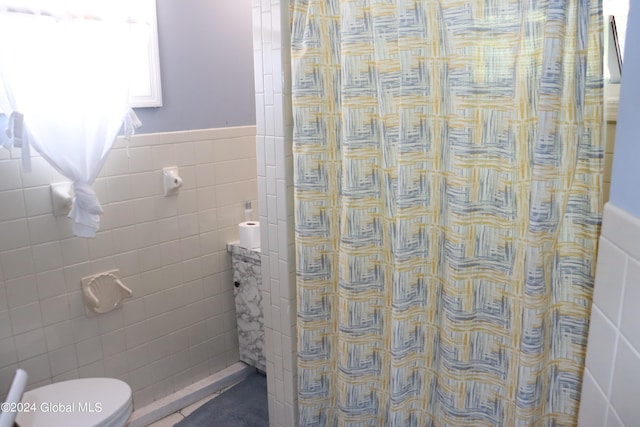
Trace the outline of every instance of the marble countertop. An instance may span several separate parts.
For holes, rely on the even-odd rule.
[[[260,248],[254,249],[249,249],[239,246],[239,241],[234,241],[236,242],[231,242],[227,243],[227,251],[232,254],[238,255],[259,261],[260,261]]]

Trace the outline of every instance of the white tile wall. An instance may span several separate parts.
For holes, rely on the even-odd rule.
[[[263,288],[263,310],[265,314],[267,371],[270,425],[274,427],[293,427],[297,425],[297,392],[295,263],[293,225],[293,193],[292,120],[290,92],[290,58],[289,1],[253,0],[254,56],[257,118],[256,129],[257,136],[256,147],[258,169],[258,193],[260,209]]]
[[[117,143],[94,187],[103,205],[102,228],[95,239],[80,239],[71,235],[69,218],[52,216],[49,183],[62,179],[41,157],[33,157],[33,173],[21,173],[19,153],[0,149],[0,394],[5,393],[16,369],[20,366],[28,371],[30,388],[59,380],[89,376],[113,376],[127,381],[134,390],[134,405],[138,408],[229,366],[238,360],[231,264],[225,249],[226,242],[237,239],[236,225],[243,220],[244,201],[250,200],[257,205],[255,154],[255,126],[134,136],[131,142],[129,158],[121,140]],[[80,292],[80,278],[109,269],[121,269],[124,283],[133,288],[134,298],[126,301],[122,309],[103,315],[86,318]],[[179,196],[164,198],[162,188],[161,167],[179,165],[184,184]]]
[[[640,393],[640,309],[640,220],[608,203],[605,207],[602,233],[600,241],[592,312],[579,418],[579,427],[623,426],[630,427],[638,425],[640,418],[640,406],[637,401]]]

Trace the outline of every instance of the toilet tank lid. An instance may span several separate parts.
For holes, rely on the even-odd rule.
[[[29,412],[21,411],[15,421],[20,425],[38,427],[42,425],[47,427],[90,426],[102,426],[108,424],[110,420],[129,410],[131,406],[131,389],[128,384],[120,380],[111,378],[84,378],[59,382],[34,389],[25,393],[22,400],[23,404],[28,403],[30,407],[25,407]]]

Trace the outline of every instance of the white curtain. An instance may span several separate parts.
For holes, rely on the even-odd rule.
[[[73,221],[73,234],[84,237],[94,237],[100,222],[101,206],[91,186],[102,167],[117,135],[124,124],[125,133],[130,135],[140,123],[128,105],[129,69],[130,60],[129,25],[122,19],[109,19],[93,16],[66,14],[41,14],[0,11],[0,109],[4,112],[7,132],[0,142],[6,147],[22,147],[23,167],[29,170],[29,146],[33,147],[57,170],[73,182],[74,194],[73,206],[69,216]]]

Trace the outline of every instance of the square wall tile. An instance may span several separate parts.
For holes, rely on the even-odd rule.
[[[17,352],[18,358],[21,361],[43,354],[47,352],[44,336],[44,331],[41,329],[37,329],[32,331],[14,336],[14,340]]]
[[[50,214],[52,212],[52,208],[50,192],[50,186],[40,186],[38,187],[27,188],[23,189],[25,207],[26,211],[26,216],[30,217],[40,215]]]
[[[600,237],[594,294],[594,302],[611,321],[617,325],[619,315],[626,268],[627,256],[626,254],[605,237]]]
[[[16,250],[0,253],[1,268],[5,281],[35,273],[35,268],[30,248],[24,248]]]
[[[0,184],[0,190],[4,189],[3,184],[14,188],[22,186],[25,187],[30,187],[42,185],[48,185],[51,181],[51,168],[45,159],[41,157],[31,157],[31,172],[23,172],[21,163],[15,160],[7,163],[2,162],[0,165],[0,169],[7,168],[4,172],[0,172],[0,178],[8,180]]]
[[[73,238],[67,239],[60,241],[61,250],[64,264],[67,265],[77,264],[89,260],[89,244],[87,239],[75,237]]]
[[[128,367],[126,358],[126,354],[120,353],[109,357],[105,355],[104,363],[105,371],[105,375],[108,377],[120,378],[128,373]]]
[[[66,293],[66,287],[64,273],[63,269],[55,269],[49,271],[43,272],[36,275],[37,292],[39,299],[44,299],[62,295]]]
[[[74,343],[71,321],[66,321],[43,328],[44,330],[48,351],[52,351]]]
[[[74,346],[68,346],[49,352],[49,359],[52,376],[56,376],[78,368],[78,364],[76,354],[76,350]]]
[[[18,361],[14,340],[12,337],[11,337],[0,340],[0,368],[3,368],[9,365],[17,363]]]
[[[620,325],[620,330],[636,349],[640,349],[640,317],[640,310],[637,309],[640,302],[640,263],[632,259],[629,259],[626,273]]]
[[[72,319],[72,327],[73,337],[76,343],[89,339],[98,335],[99,331],[97,317],[91,317],[87,318],[83,316]]]
[[[0,221],[3,221],[17,219],[25,217],[26,212],[23,194],[23,190],[14,190],[10,191],[0,191],[0,206],[3,206],[0,210]]]
[[[609,390],[615,354],[614,353],[618,337],[618,333],[615,327],[602,313],[595,304],[592,309],[587,350],[586,365],[594,379],[605,392]]]
[[[105,377],[105,371],[104,364],[103,360],[101,360],[88,365],[82,366],[78,369],[79,376],[82,378],[99,377]]]
[[[131,173],[136,173],[149,171],[153,170],[152,148],[148,146],[145,147],[129,148],[129,169]]]
[[[31,247],[35,269],[38,273],[59,268],[63,266],[63,258],[61,248],[59,242],[55,241]]]
[[[178,213],[181,214],[194,213],[198,212],[198,195],[197,190],[193,189],[191,190],[185,190],[181,191],[177,197],[178,201]]]
[[[216,184],[225,184],[233,182],[255,179],[257,175],[255,159],[250,158],[248,159],[240,159],[216,163],[215,168],[215,180]]]
[[[0,235],[2,238],[0,241],[0,252],[23,248],[29,245],[29,233],[26,219],[22,218],[22,219],[0,222]]]
[[[216,179],[217,165],[212,161],[211,163],[207,163],[196,165],[196,181],[197,187],[201,187],[212,186],[216,184]]]
[[[104,356],[107,357],[126,352],[126,346],[124,329],[119,329],[114,331],[108,332],[101,336],[102,350],[103,348]]]
[[[128,226],[114,229],[111,231],[111,235],[113,242],[113,249],[114,253],[119,253],[132,251],[137,249],[137,243],[135,231],[136,230],[135,226]]]
[[[32,275],[24,276],[17,279],[7,280],[5,284],[7,307],[14,308],[38,301],[38,297],[36,281],[36,276]]]
[[[640,418],[640,406],[638,403],[638,396],[640,396],[640,355],[630,346],[626,340],[622,339],[618,343],[616,360],[612,383],[611,402],[617,413],[626,426],[635,426]]]
[[[640,260],[640,231],[640,219],[628,212],[619,208],[611,203],[606,203],[604,209],[604,214],[601,232],[603,236],[631,257]]]
[[[89,239],[88,242],[89,257],[93,260],[112,255],[114,254],[112,234],[111,231],[99,231],[94,239]]]
[[[134,211],[134,203],[130,201],[125,201],[127,202],[113,203],[103,206],[104,213],[102,217],[109,218],[111,228],[123,227],[132,225],[136,223],[135,217],[138,211]]]
[[[39,302],[28,304],[10,310],[11,323],[14,334],[19,334],[36,329],[42,328],[43,324]]]
[[[605,425],[605,420],[607,415],[608,403],[607,397],[595,381],[587,369],[584,374],[579,413],[578,421],[578,425],[582,427],[601,427]]]
[[[29,377],[28,380],[30,385],[43,381],[50,380],[51,376],[48,354],[44,354],[24,360],[19,361],[19,367],[29,373]],[[27,387],[28,390],[30,387]]]
[[[67,295],[60,295],[55,297],[46,299],[40,301],[40,307],[42,315],[42,321],[45,326],[47,326],[70,319],[70,311]]]
[[[607,414],[606,427],[625,427],[619,416],[616,412],[614,408],[610,407]]]
[[[94,337],[87,340],[80,342],[76,344],[76,352],[79,366],[84,366],[99,361],[103,358],[102,348],[100,338]]]
[[[129,161],[126,150],[122,149],[114,149],[109,152],[105,165],[103,173],[107,176],[120,175],[126,174],[130,172],[129,165]]]

